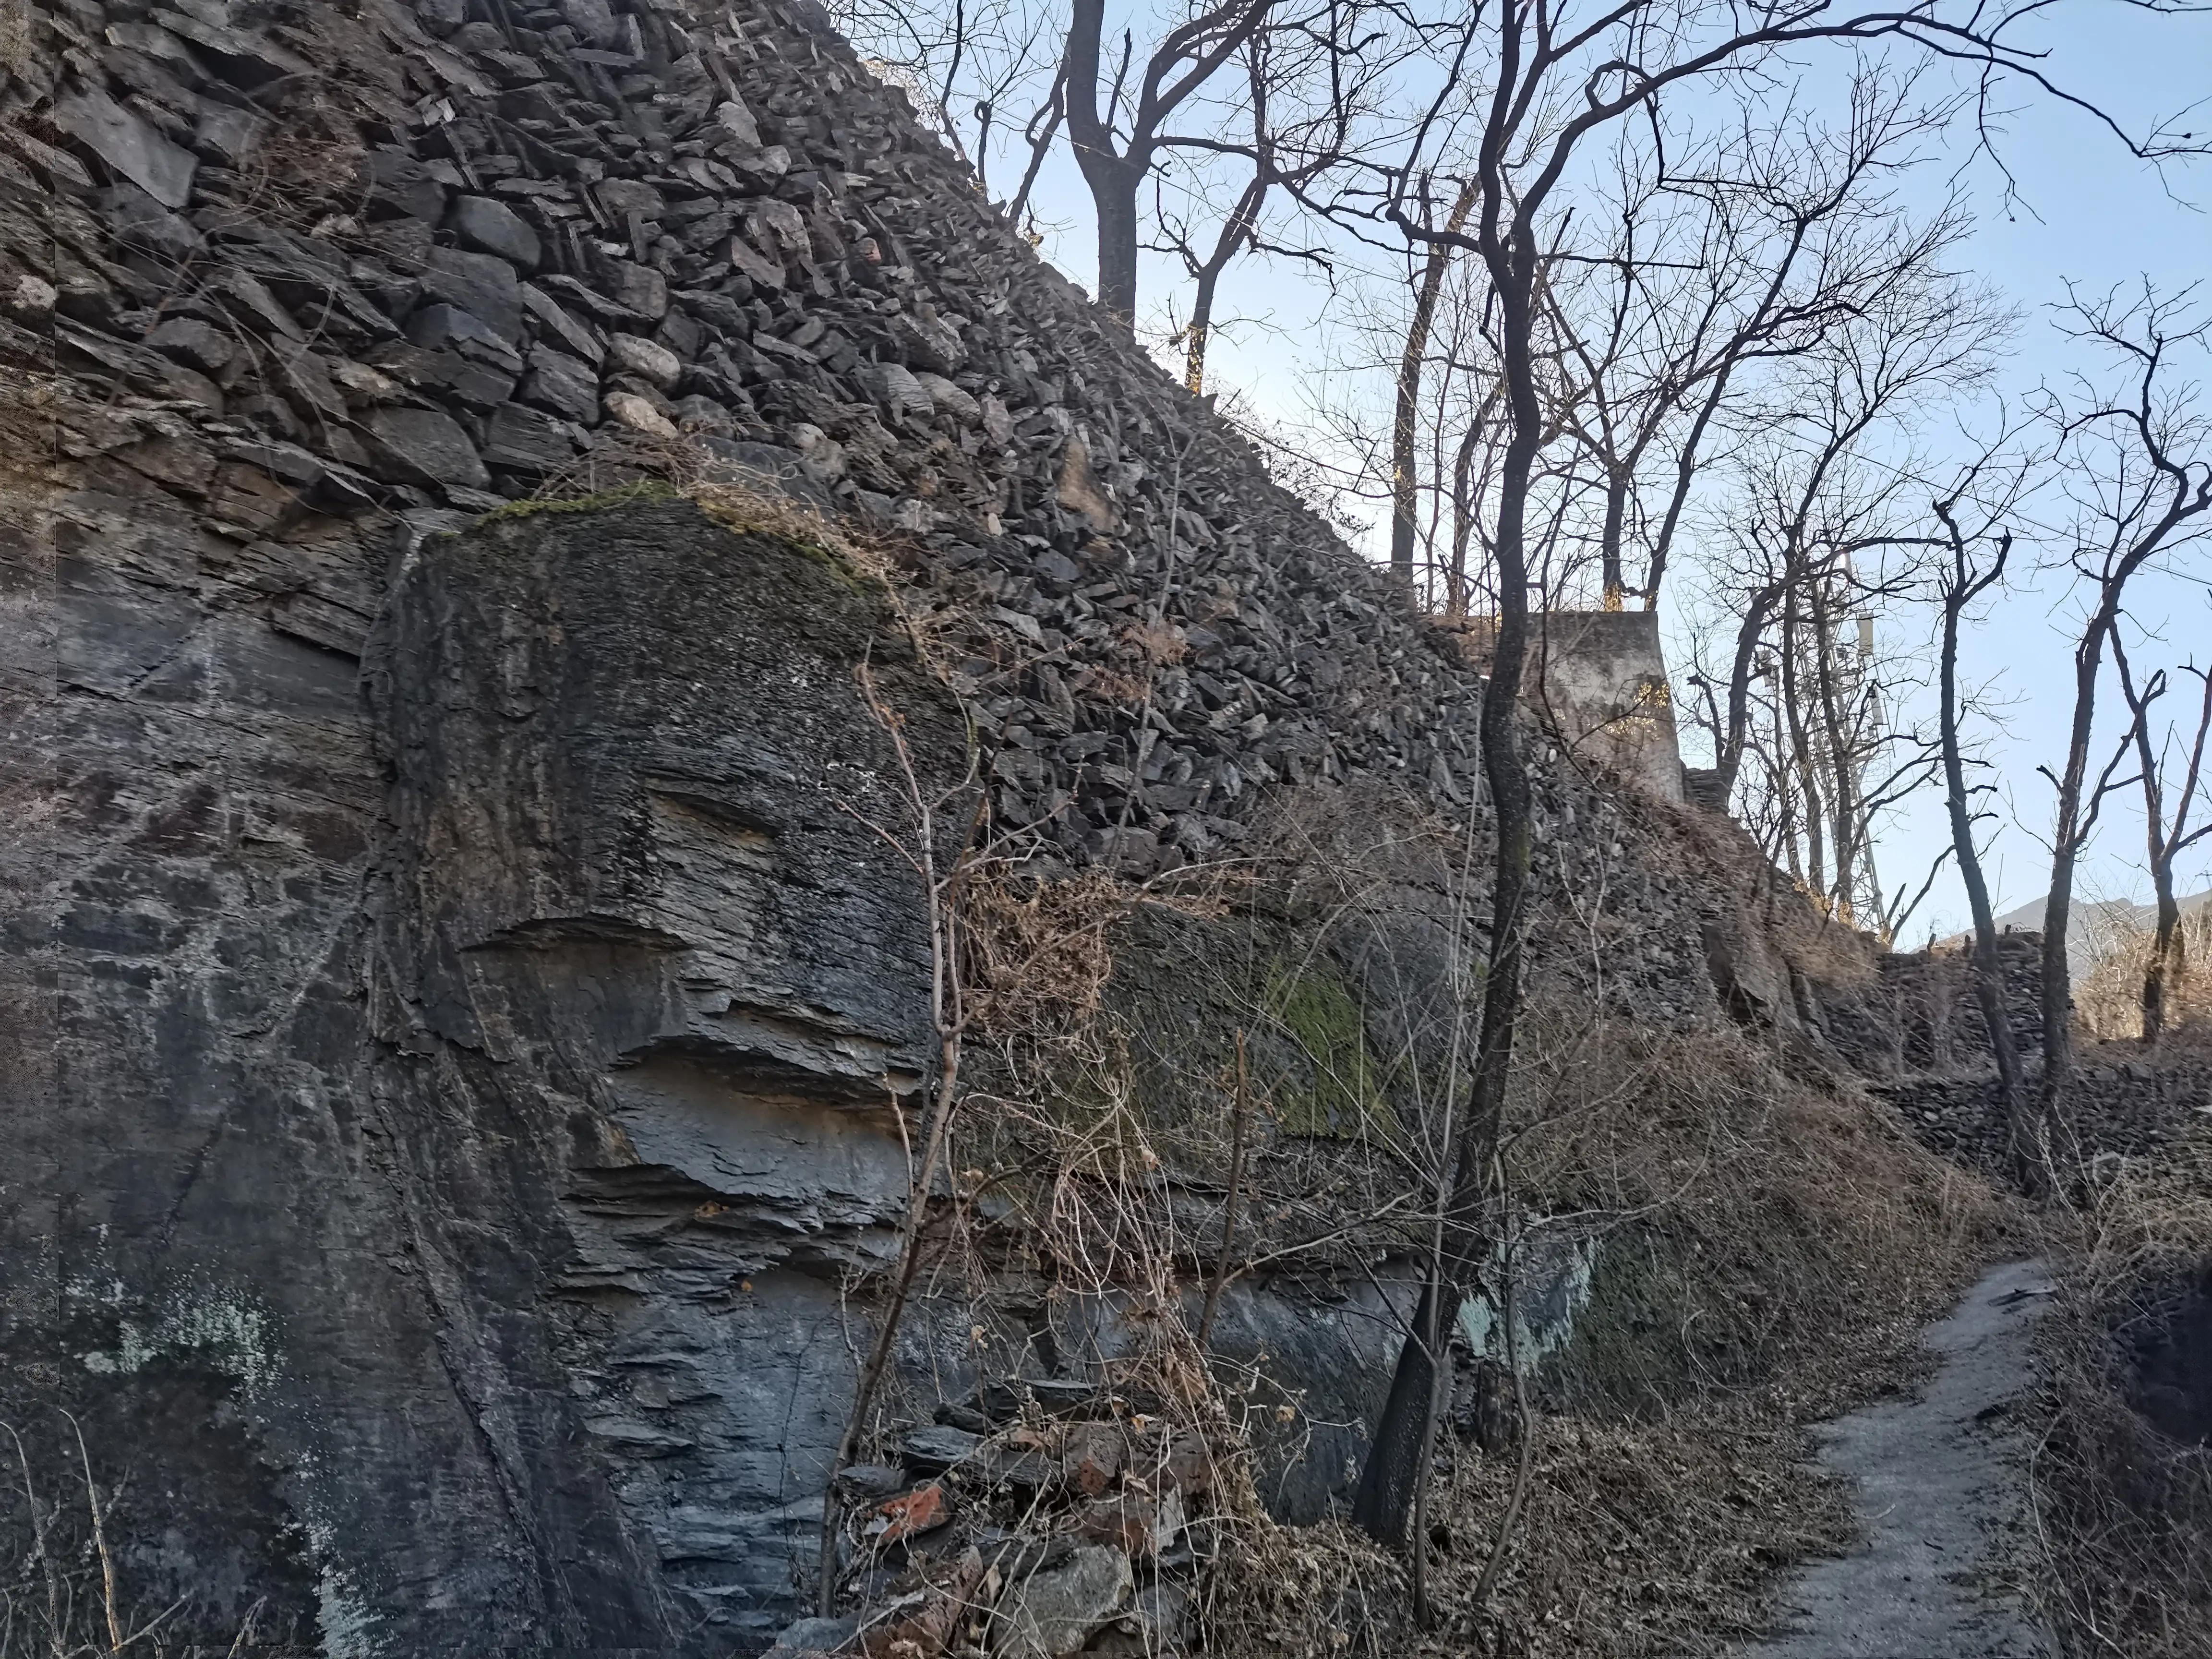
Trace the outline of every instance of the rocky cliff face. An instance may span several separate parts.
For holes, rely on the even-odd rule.
[[[788,9],[441,0],[325,6],[65,3],[29,11],[0,82],[0,349],[9,366],[0,573],[0,891],[3,1413],[58,1480],[62,1407],[80,1415],[131,1580],[179,1638],[290,1640],[348,1655],[514,1645],[702,1653],[756,1650],[798,1605],[870,1290],[905,1182],[895,1109],[929,1065],[924,914],[910,867],[872,827],[898,822],[895,763],[854,678],[866,659],[936,775],[981,757],[993,821],[1049,876],[1091,861],[1132,880],[1242,856],[1266,883],[1237,929],[1165,915],[1138,929],[1116,973],[1151,1111],[1173,1120],[1229,1036],[1231,961],[1293,1036],[1305,1114],[1282,1125],[1284,1208],[1365,1202],[1346,1130],[1371,1093],[1320,1081],[1349,998],[1395,1054],[1441,1040],[1449,939],[1481,902],[1460,825],[1480,826],[1471,670],[1261,471],[1248,447],[1096,323],[832,37]],[[1663,1027],[1735,1018],[1820,1051],[1820,1007],[1722,823],[1622,794],[1554,757],[1540,769],[1550,981]],[[1279,1459],[1272,1498],[1310,1516],[1340,1488],[1387,1375],[1394,1268],[1255,1275],[1230,1297],[1223,1342],[1300,1392],[1316,1426]],[[902,604],[935,617],[944,672],[923,672],[878,585],[823,549],[651,494],[516,514],[506,503],[670,467],[744,478],[897,538]],[[1101,1339],[1016,1261],[995,1269],[1029,1365],[1077,1372]],[[968,1306],[927,1304],[902,1349],[902,1374],[926,1406],[979,1380]],[[1341,884],[1375,843],[1431,845],[1381,864],[1352,906]],[[1328,994],[1278,990],[1279,962],[1326,966]]]

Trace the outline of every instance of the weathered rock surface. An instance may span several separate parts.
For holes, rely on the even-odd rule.
[[[776,4],[133,5],[78,0],[33,10],[27,54],[0,85],[0,811],[1,1409],[58,1481],[64,1405],[118,1489],[112,1536],[148,1604],[187,1597],[168,1634],[226,1647],[255,1604],[257,1638],[357,1655],[508,1647],[750,1654],[798,1612],[852,1373],[848,1279],[882,1263],[905,1172],[890,1108],[927,1065],[927,954],[911,872],[871,826],[900,822],[895,765],[853,676],[866,656],[929,764],[957,775],[972,721],[996,828],[1031,831],[1047,867],[1102,861],[1135,877],[1283,849],[1289,808],[1314,868],[1389,813],[1480,815],[1474,672],[1261,470],[1251,449],[1115,337],[995,216],[902,105],[807,17]],[[1539,879],[1574,928],[1544,968],[1654,1023],[1720,1018],[1719,961],[1735,1018],[1820,1043],[1802,981],[1699,858],[1725,825],[1618,796],[1539,749]],[[1340,1488],[1388,1374],[1392,1276],[1245,1279],[1223,1297],[1218,1340],[1304,1401],[1265,1494],[1285,1515],[1317,1515]],[[913,594],[946,623],[951,686],[915,672],[865,584],[790,540],[735,533],[677,501],[478,517],[558,477],[616,483],[649,470],[687,432],[716,467],[907,539]],[[1393,879],[1330,943],[1328,974],[1371,1002],[1379,1046],[1418,1047],[1437,1011],[1454,912],[1434,870]],[[1136,927],[1157,969],[1139,1083],[1172,1112],[1182,1045],[1224,1037],[1250,1003],[1188,968],[1219,936],[1167,916]],[[1109,1307],[1036,1296],[1019,1337],[1073,1372],[1128,1341]],[[975,1384],[966,1308],[921,1309],[902,1370],[957,1394]],[[1308,1079],[1304,1134],[1326,1151],[1368,1105]],[[1219,1203],[1192,1189],[1194,1239],[1218,1237]]]
[[[1064,1563],[1033,1573],[1012,1585],[1001,1610],[1010,1626],[1000,1649],[1012,1659],[1060,1659],[1076,1651],[1127,1605],[1134,1588],[1129,1555],[1117,1548],[1086,1545],[1075,1549]]]

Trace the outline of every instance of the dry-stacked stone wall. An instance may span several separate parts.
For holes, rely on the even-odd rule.
[[[1040,823],[1073,855],[1104,851],[1139,874],[1233,847],[1268,786],[1316,777],[1401,776],[1449,800],[1472,791],[1474,678],[1313,514],[1268,482],[1253,450],[1155,368],[1014,236],[949,155],[823,25],[783,5],[372,0],[343,6],[70,1],[36,8],[0,87],[0,352],[106,402],[107,423],[68,438],[176,497],[213,538],[202,562],[252,569],[256,541],[294,542],[307,517],[449,528],[507,500],[634,465],[638,447],[686,436],[717,459],[926,545],[938,579],[960,586],[1024,663],[1011,676],[973,663],[1002,824]],[[301,568],[280,571],[296,625],[356,641],[374,605],[375,570]]]

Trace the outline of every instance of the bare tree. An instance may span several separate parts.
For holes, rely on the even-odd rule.
[[[1876,614],[1917,601],[1930,541],[1911,505],[1923,470],[1913,437],[1927,410],[1949,404],[1984,375],[2009,321],[1983,293],[1949,273],[1945,258],[1959,232],[1949,215],[1934,232],[1903,224],[1878,239],[1906,252],[1866,261],[1891,275],[1771,381],[1764,400],[1749,407],[1711,507],[1720,612],[1737,618],[1722,682],[1703,670],[1704,641],[1694,641],[1692,714],[1712,738],[1720,799],[1735,800],[1740,787],[1771,798],[1750,811],[1770,825],[1777,851],[1816,904],[1838,920],[1891,939],[1920,898],[1909,886],[1887,892],[1875,861],[1875,828],[1911,793],[1934,781],[1941,766],[1938,738],[1899,716],[1921,671],[1909,653],[1877,653]],[[1770,704],[1764,728],[1753,705],[1761,696]]]
[[[1166,123],[1257,33],[1280,0],[1226,0],[1169,29],[1139,66],[1134,63],[1133,32],[1124,30],[1117,64],[1107,81],[1103,43],[1105,0],[1073,0],[1063,61],[1066,120],[1074,155],[1092,196],[1097,228],[1098,300],[1104,311],[1126,331],[1133,326],[1138,284],[1140,191],[1167,137]]]
[[[1034,88],[1058,64],[1062,38],[1054,8],[1024,0],[944,0],[944,3],[903,3],[899,0],[830,0],[830,17],[878,75],[905,88],[922,118],[943,132],[988,191],[994,151],[1007,140],[1006,111],[1036,95]],[[1048,91],[1030,126],[1032,135],[1054,100]]]
[[[2141,991],[2143,1042],[2154,1046],[2164,1034],[2170,1006],[2179,1000],[2188,967],[2173,874],[2175,860],[2190,846],[2212,834],[2212,820],[2191,829],[2190,822],[2202,775],[2208,734],[2212,734],[2212,672],[2185,666],[2202,680],[2203,690],[2184,778],[2168,823],[2165,791],[2166,752],[2152,742],[2150,708],[2167,690],[2167,676],[2160,669],[2138,693],[2118,630],[2115,629],[2112,646],[2124,697],[2130,710],[2144,802],[2148,863],[2154,886],[2155,920]]]
[[[2075,648],[2074,704],[2063,772],[2050,775],[2057,788],[2051,884],[2045,907],[2040,994],[2045,1059],[2038,1105],[2045,1133],[2059,1135],[2075,1060],[2068,940],[2075,871],[2114,770],[2109,764],[2092,785],[2088,774],[2105,647],[2114,637],[2129,584],[2147,565],[2202,542],[2212,502],[2212,419],[2171,386],[2175,358],[2204,345],[2209,322],[2191,317],[2184,301],[2160,296],[2147,284],[2133,301],[2075,300],[2069,308],[2073,337],[2104,349],[2117,362],[2117,385],[2109,395],[2085,382],[2077,411],[2054,399],[2049,413],[2060,435],[2059,460],[2080,514],[2066,562],[2087,589],[2088,610]]]
[[[1424,1291],[1431,1306],[1455,1311],[1483,1261],[1521,1001],[1531,836],[1529,781],[1518,747],[1516,709],[1528,643],[1530,494],[1547,420],[1539,377],[1541,274],[1570,170],[1584,143],[1630,115],[1649,111],[1673,88],[1728,79],[1819,44],[1884,42],[1969,62],[1991,84],[2015,76],[2057,91],[2040,62],[2007,37],[2012,16],[1941,5],[1851,12],[1821,4],[1750,13],[1714,0],[1661,7],[1652,0],[1621,0],[1582,17],[1550,0],[1468,11],[1453,24],[1440,90],[1397,163],[1382,171],[1388,189],[1368,216],[1415,242],[1439,241],[1479,258],[1496,301],[1506,428],[1492,510],[1498,617],[1481,726],[1485,774],[1497,831],[1490,953],[1468,1102],[1455,1154],[1445,1267]],[[1431,1397],[1440,1374],[1429,1347],[1406,1341],[1355,1504],[1353,1518],[1378,1538],[1401,1539],[1425,1470]],[[1412,193],[1432,152],[1469,154],[1477,199],[1468,228],[1455,232],[1415,212]],[[2139,152],[2174,148],[2156,137],[2131,145]],[[1473,62],[1486,83],[1471,88],[1461,79]]]
[[[2008,1012],[1997,931],[1974,827],[1985,814],[1974,811],[1961,734],[1966,706],[1958,679],[1959,638],[1963,618],[1980,598],[2002,583],[2013,544],[2012,537],[1985,522],[1971,535],[1960,528],[1962,489],[1932,509],[1943,527],[1948,557],[1937,579],[1942,611],[1939,728],[1952,851],[1967,895],[1974,931],[1974,985],[1997,1074],[2001,1109],[2008,1129],[2014,1175],[2032,1192],[2039,1182],[2041,1168],[2018,1051]],[[1975,562],[1972,544],[1994,540],[1994,551],[1984,565]]]
[[[1617,147],[1622,198],[1610,246],[1555,270],[1545,288],[1571,373],[1573,410],[1561,420],[1595,470],[1601,589],[1607,609],[1633,595],[1655,609],[1676,537],[1712,434],[1749,364],[1799,356],[1859,316],[1894,283],[1911,281],[1936,249],[1956,243],[1960,223],[1954,206],[1915,220],[1900,213],[1888,182],[1956,112],[1954,102],[1922,100],[1914,78],[1869,67],[1855,76],[1840,131],[1791,110],[1766,123],[1748,103],[1736,125],[1679,160],[1662,140]],[[1629,583],[1626,545],[1640,520],[1645,559],[1641,586]]]
[[[1271,234],[1267,222],[1271,199],[1309,186],[1340,161],[1364,101],[1362,88],[1377,70],[1335,36],[1317,31],[1306,19],[1289,19],[1257,30],[1243,46],[1246,88],[1239,116],[1250,134],[1245,143],[1211,137],[1166,137],[1160,147],[1179,152],[1188,173],[1189,161],[1241,162],[1248,170],[1228,210],[1222,214],[1210,245],[1201,252],[1190,225],[1194,214],[1155,208],[1162,240],[1152,246],[1178,257],[1193,284],[1189,314],[1176,336],[1185,348],[1185,385],[1195,395],[1206,391],[1206,356],[1214,331],[1220,281],[1239,255],[1265,253],[1305,261],[1326,273],[1333,264],[1327,251]],[[1331,89],[1316,102],[1304,96],[1315,85]],[[1187,197],[1206,195],[1202,183]]]
[[[1420,260],[1420,274],[1396,377],[1391,453],[1391,526],[1390,566],[1393,574],[1410,590],[1413,586],[1414,550],[1418,534],[1418,443],[1422,385],[1436,310],[1454,250],[1447,241],[1429,241]],[[1445,217],[1444,228],[1455,234],[1462,231],[1475,199],[1475,185],[1471,179],[1462,185]],[[1470,423],[1468,436],[1471,443],[1479,428]],[[1463,475],[1468,463],[1462,461],[1457,471]]]

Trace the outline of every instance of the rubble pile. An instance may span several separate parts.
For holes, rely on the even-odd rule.
[[[1218,1546],[1223,1521],[1215,1455],[1203,1433],[1168,1423],[1153,1401],[1063,1380],[988,1384],[965,1401],[939,1407],[935,1421],[902,1437],[897,1463],[854,1466],[838,1481],[848,1522],[841,1538],[842,1589],[862,1611],[840,1619],[806,1619],[788,1628],[770,1651],[771,1659],[1061,1659],[1062,1655],[1164,1656],[1185,1650],[1194,1578]]]

